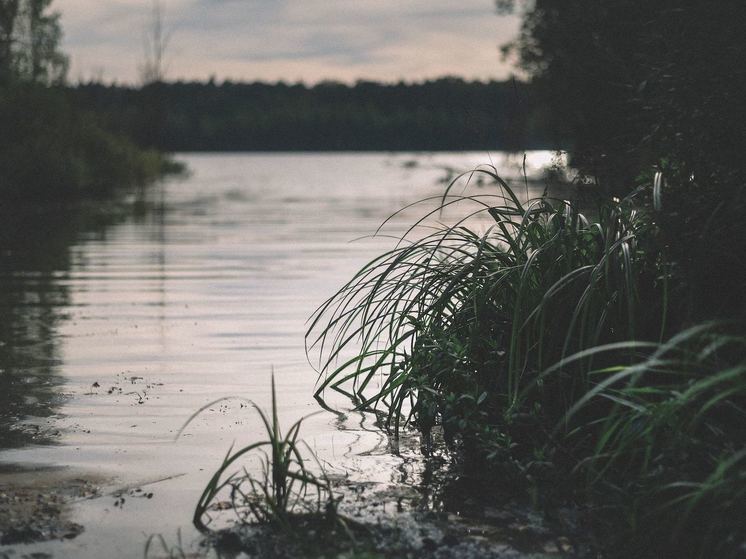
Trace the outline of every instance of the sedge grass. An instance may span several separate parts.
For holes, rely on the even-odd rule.
[[[495,184],[495,195],[443,196],[441,208],[469,207],[462,220],[421,233],[425,215],[393,249],[370,262],[314,313],[307,335],[309,353],[316,352],[320,376],[316,395],[322,402],[328,389],[350,396],[357,408],[384,412],[387,428],[395,433],[410,423],[427,436],[435,425],[441,425],[447,441],[469,458],[503,473],[555,488],[568,485],[614,513],[608,529],[619,549],[637,556],[735,556],[744,545],[746,506],[746,348],[742,324],[706,323],[685,328],[675,320],[676,264],[668,261],[654,217],[661,208],[662,175],[655,178],[651,210],[639,198],[644,192],[603,204],[591,221],[570,202],[544,197],[523,202],[492,168],[474,170]]]
[[[464,203],[479,206],[454,225],[440,227],[420,238],[405,239],[396,248],[372,261],[315,313],[307,338],[310,351],[318,350],[322,378],[316,395],[321,398],[326,389],[341,391],[356,400],[360,408],[383,408],[394,431],[411,420],[425,430],[436,421],[461,423],[457,430],[465,434],[464,415],[485,416],[495,423],[510,417],[527,403],[519,400],[523,387],[548,365],[573,352],[617,339],[634,339],[661,325],[662,309],[641,299],[639,275],[646,275],[645,290],[659,292],[663,288],[648,254],[638,243],[651,224],[629,201],[601,208],[599,222],[592,223],[568,201],[544,197],[523,203],[493,169],[481,168],[473,173],[487,175],[501,190],[495,195],[452,196],[447,192],[440,209]],[[555,401],[572,402],[577,391],[585,388],[582,375],[572,382],[552,386],[551,402],[531,402],[552,408]],[[493,224],[481,234],[472,222],[482,226],[486,217]],[[340,364],[339,357],[352,349],[354,356]],[[648,325],[640,331],[641,317]],[[384,379],[374,388],[376,378]]]
[[[563,445],[576,457],[576,471],[584,473],[587,485],[618,497],[619,505],[639,525],[657,526],[655,537],[640,537],[640,530],[628,541],[642,540],[648,551],[652,549],[664,556],[671,555],[673,549],[682,556],[732,556],[743,542],[746,512],[746,340],[738,323],[710,322],[690,327],[661,344],[651,344],[646,355],[635,363],[591,371],[592,387],[568,410],[564,421],[556,427],[562,432]],[[576,358],[571,356],[544,374],[550,375]],[[597,351],[618,353],[619,347],[598,347]]]

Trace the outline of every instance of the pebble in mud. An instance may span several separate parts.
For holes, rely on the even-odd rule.
[[[154,492],[145,491],[141,487],[125,489],[113,493],[114,499],[114,507],[123,508],[127,500],[127,497],[150,499],[154,496]]]

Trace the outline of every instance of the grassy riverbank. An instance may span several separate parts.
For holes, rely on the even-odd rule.
[[[742,551],[746,495],[743,440],[746,415],[746,351],[743,324],[712,307],[704,313],[687,266],[670,255],[678,248],[667,240],[663,208],[670,202],[660,179],[623,200],[603,202],[594,221],[587,218],[570,202],[545,197],[523,203],[493,169],[477,170],[494,184],[492,193],[444,198],[443,206],[465,205],[463,220],[420,237],[418,229],[398,247],[367,265],[316,313],[309,335],[310,344],[320,349],[322,378],[318,395],[331,388],[349,394],[360,408],[385,412],[387,428],[396,433],[412,424],[428,439],[435,428],[443,431],[448,448],[466,462],[494,473],[495,484],[521,485],[539,503],[575,502],[589,504],[597,510],[595,531],[608,543],[612,556],[735,556]],[[340,365],[338,356],[359,349],[358,355]]]
[[[746,510],[746,306],[743,292],[746,275],[746,239],[741,231],[746,175],[741,154],[744,142],[742,89],[746,79],[740,59],[742,6],[692,2],[655,3],[581,2],[559,7],[553,1],[498,1],[501,10],[520,10],[524,23],[519,38],[505,48],[516,55],[544,99],[555,128],[573,139],[569,157],[602,201],[594,218],[583,216],[574,204],[546,197],[523,203],[493,169],[480,171],[494,182],[492,194],[443,199],[446,206],[466,205],[462,222],[411,238],[364,268],[317,312],[308,340],[321,351],[321,388],[345,391],[362,408],[383,411],[392,432],[413,424],[427,437],[435,428],[443,431],[449,448],[461,459],[493,474],[495,484],[521,485],[540,504],[568,501],[590,505],[595,520],[587,527],[607,542],[606,557],[743,557]],[[337,357],[358,351],[358,355],[339,365]]]

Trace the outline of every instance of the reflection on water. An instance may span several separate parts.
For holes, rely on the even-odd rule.
[[[70,248],[85,232],[99,232],[116,219],[112,213],[91,208],[45,208],[44,209],[24,208],[5,209],[0,215],[0,330],[0,448],[47,440],[55,431],[44,419],[54,414],[63,401],[63,377],[59,352],[60,340],[56,331],[70,304],[70,292],[65,280],[70,268]]]
[[[275,368],[282,424],[319,409],[312,395],[317,376],[303,351],[306,322],[313,310],[368,260],[394,245],[391,236],[349,242],[371,234],[390,214],[419,199],[443,194],[442,178],[449,169],[466,170],[490,160],[486,154],[239,154],[181,156],[193,172],[189,178],[160,185],[152,190],[144,211],[91,221],[92,212],[68,209],[40,214],[13,214],[2,221],[0,265],[0,445],[13,448],[0,453],[0,462],[71,466],[110,477],[113,485],[103,496],[77,505],[75,520],[87,529],[72,542],[44,544],[37,549],[57,557],[142,556],[141,534],[157,529],[170,534],[182,527],[187,538],[193,502],[231,443],[254,442],[262,429],[255,415],[237,405],[214,406],[193,422],[178,442],[172,438],[193,412],[216,398],[235,395],[248,397],[267,409],[270,371]],[[371,482],[395,483],[397,470],[417,467],[415,458],[393,454],[382,436],[364,417],[357,426],[339,423],[333,414],[318,414],[304,422],[303,436],[324,461],[339,473]],[[509,168],[502,154],[492,155],[494,163],[514,178],[519,190],[540,196],[545,184],[523,185],[521,158],[513,159]],[[396,238],[426,209],[411,208],[388,223],[385,233]],[[147,487],[152,499],[129,499],[124,507],[105,496],[123,487]],[[25,445],[38,440],[35,427],[17,430],[19,423],[36,424],[40,432],[55,433],[55,445]],[[527,169],[550,161],[552,157],[542,152],[529,158]]]

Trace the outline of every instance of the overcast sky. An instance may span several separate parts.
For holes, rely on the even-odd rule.
[[[449,75],[480,79],[505,78],[511,74],[511,67],[500,60],[499,46],[514,37],[518,28],[518,18],[495,15],[494,0],[163,0],[166,28],[172,32],[167,57],[169,79],[206,79],[214,75],[217,79],[316,82],[325,78],[350,82],[360,79],[395,81],[402,79],[410,81]],[[107,81],[132,82],[137,80],[137,68],[143,59],[143,38],[151,12],[151,0],[57,0],[52,4],[62,15],[64,48],[71,58],[70,80],[102,76]]]

